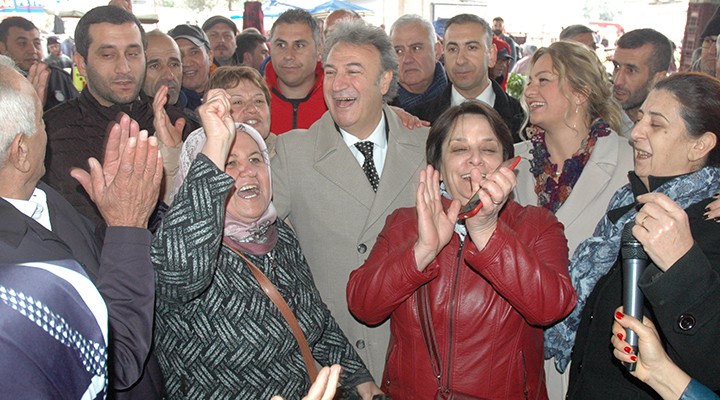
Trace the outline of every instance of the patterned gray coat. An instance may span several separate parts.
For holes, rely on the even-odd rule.
[[[278,310],[265,294],[240,257],[221,244],[226,197],[234,183],[233,179],[215,166],[203,154],[199,154],[154,239],[152,250],[157,289],[155,345],[169,399],[268,399],[277,393],[287,399],[301,399],[311,384],[298,345],[288,325]],[[344,368],[342,384],[351,387],[373,379],[322,301],[295,235],[282,221],[277,220],[278,241],[271,253],[275,263],[266,256],[247,255],[272,281],[295,314],[307,339],[316,360],[324,366],[339,362]]]

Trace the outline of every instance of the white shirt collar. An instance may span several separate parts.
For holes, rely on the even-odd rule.
[[[494,107],[496,96],[493,90],[492,83],[488,79],[488,84],[486,88],[475,99],[483,102],[489,105],[489,106]],[[458,92],[454,85],[452,85],[451,94],[451,106],[455,106],[460,104],[468,99]]]
[[[369,137],[363,140],[358,139],[357,137],[345,131],[341,128],[339,129],[343,140],[349,148],[351,152],[361,166],[364,164],[364,157],[360,151],[355,146],[356,143],[363,141],[369,141],[373,142],[374,146],[373,158],[378,175],[382,177],[382,172],[384,165],[385,156],[387,152],[387,144],[386,121],[384,112],[382,112],[380,121]]]
[[[46,193],[42,190],[36,187],[29,200],[23,200],[7,198],[2,197],[19,211],[25,215],[35,220],[49,230],[52,230],[50,220]]]

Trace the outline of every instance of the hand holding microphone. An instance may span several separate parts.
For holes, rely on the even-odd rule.
[[[642,245],[633,235],[634,221],[630,221],[624,226],[621,242],[621,249],[623,272],[623,312],[639,320],[643,319],[643,311],[644,297],[642,292],[638,286],[639,279],[648,263],[648,257]],[[629,328],[626,328],[626,340],[632,348],[633,353],[637,353],[638,339],[636,333]],[[628,363],[622,362],[629,371],[635,371],[635,363]]]

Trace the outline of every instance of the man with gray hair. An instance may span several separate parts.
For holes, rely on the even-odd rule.
[[[28,347],[23,354],[30,360],[13,358],[5,350],[0,365],[0,387],[6,397],[55,398],[63,397],[92,398],[108,391],[106,375],[113,389],[129,389],[140,377],[151,346],[154,305],[154,270],[150,258],[151,233],[147,229],[148,218],[156,203],[163,171],[156,138],[141,133],[126,115],[110,129],[102,163],[90,158],[91,174],[74,167],[71,175],[79,181],[101,213],[107,226],[102,230],[82,216],[56,191],[39,180],[45,173],[44,162],[47,138],[40,100],[32,85],[15,70],[8,58],[0,56],[0,107],[4,112],[0,135],[0,218],[3,222],[0,234],[0,264],[40,262],[65,276],[70,273],[89,277],[95,287],[85,286],[83,291],[90,296],[96,289],[103,295],[96,307],[107,307],[107,317],[100,327],[109,339],[108,353],[101,352],[100,343],[84,341],[89,327],[80,327],[52,317],[79,305],[54,303],[39,307],[34,312],[45,324],[38,324],[42,341],[21,337],[19,343]],[[74,363],[60,364],[59,355],[49,350],[78,353]],[[63,333],[72,334],[72,340],[62,339]],[[48,344],[48,349],[38,348],[39,343]],[[51,328],[46,327],[50,321],[57,323]]]
[[[398,93],[392,104],[405,109],[421,104],[442,94],[448,85],[445,69],[439,59],[442,54],[442,45],[437,41],[435,30],[432,23],[418,15],[408,14],[400,17],[392,26],[390,30],[390,37],[398,58],[399,68],[399,86]]]
[[[288,217],[296,232],[321,294],[335,318],[376,379],[381,378],[389,337],[389,323],[371,328],[359,322],[349,313],[345,291],[350,272],[364,263],[388,215],[397,208],[414,206],[419,173],[425,166],[425,145],[428,129],[421,128],[410,131],[384,102],[395,95],[397,88],[397,57],[389,37],[381,30],[358,20],[341,20],[328,36],[323,58],[325,80],[323,92],[329,110],[307,130],[296,130],[279,136],[276,156],[272,159],[274,202],[280,218]]]
[[[489,67],[494,67],[497,57],[496,48],[492,41],[492,32],[490,26],[484,19],[472,14],[459,14],[447,20],[444,39],[444,49],[445,65],[451,84],[442,94],[422,104],[408,109],[410,113],[432,123],[445,111],[450,107],[472,99],[481,101],[493,107],[500,115],[511,131],[515,142],[521,141],[519,134],[525,118],[525,114],[518,100],[511,97],[493,80],[488,77]]]
[[[593,51],[597,49],[597,44],[595,40],[594,31],[590,28],[584,25],[579,24],[575,24],[564,28],[561,32],[559,36],[559,40],[572,41],[577,42],[583,44]]]

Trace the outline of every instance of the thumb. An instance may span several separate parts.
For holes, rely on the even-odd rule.
[[[448,219],[449,218],[453,220],[457,220],[458,215],[461,208],[461,204],[458,199],[453,199],[450,206],[448,209],[447,212]]]
[[[101,166],[95,158],[90,158],[88,161],[90,168],[90,173],[80,168],[72,168],[70,172],[71,176],[78,181],[93,201],[96,199],[96,189],[99,190],[104,188],[104,178]]]
[[[186,124],[186,120],[183,118],[178,118],[175,123],[174,125],[176,132],[182,133]]]

